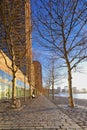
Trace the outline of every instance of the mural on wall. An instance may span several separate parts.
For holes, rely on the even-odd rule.
[[[4,72],[4,71],[0,69],[0,99],[5,98],[11,98],[12,94],[12,76],[6,72]],[[20,79],[16,79],[16,83],[17,97],[23,97],[25,93],[26,96],[29,96],[29,84],[26,82],[21,81]],[[25,75],[21,74],[19,75],[23,76]]]

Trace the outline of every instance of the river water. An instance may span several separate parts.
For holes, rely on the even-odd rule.
[[[78,94],[73,94],[73,98],[83,99],[87,99],[87,93],[82,93]],[[70,96],[66,93],[58,93],[60,94],[55,94],[55,96],[68,97]]]

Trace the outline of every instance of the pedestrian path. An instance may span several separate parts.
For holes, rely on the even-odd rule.
[[[13,130],[17,130],[15,129],[20,130],[84,130],[79,126],[71,119],[65,114],[60,110],[58,109],[56,105],[55,105],[51,102],[44,96],[42,95],[35,99],[32,99],[32,101],[31,105],[29,104],[25,105],[22,109],[16,110],[7,111],[3,113],[0,113],[0,129],[6,130],[4,129]]]

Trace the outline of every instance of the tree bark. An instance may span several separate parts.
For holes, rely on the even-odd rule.
[[[52,81],[52,98],[54,101],[54,81]]]
[[[12,35],[10,33],[10,40],[12,48],[11,52],[12,50],[12,75],[13,75],[12,79],[13,77],[12,82],[12,100],[13,102],[16,97],[16,75],[17,69],[15,63],[15,59],[14,46]],[[11,27],[11,29],[12,29],[12,28]]]
[[[13,73],[12,86],[12,99],[13,101],[16,97],[16,83],[15,85],[16,81],[16,78],[14,70],[12,73]]]
[[[70,107],[72,107],[73,109],[74,105],[73,97],[72,90],[72,78],[71,69],[69,65],[68,66],[68,81],[69,93],[69,103]]]
[[[54,58],[52,61],[52,98],[54,101]]]

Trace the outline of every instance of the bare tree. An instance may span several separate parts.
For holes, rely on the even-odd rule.
[[[29,67],[29,61],[26,63],[26,56],[28,57],[29,48],[30,47],[28,43],[26,47],[26,43],[27,41],[26,36],[27,38],[26,33],[30,39],[31,28],[28,27],[26,32],[25,31],[25,15],[22,9],[22,7],[25,11],[25,1],[18,1],[12,0],[14,1],[6,0],[7,1],[1,0],[0,3],[0,50],[1,48],[0,52],[3,56],[4,59],[7,66],[12,72],[12,78],[13,76],[12,83],[12,99],[16,98],[16,87],[15,83],[16,77],[16,73],[18,70],[19,69],[24,72],[25,75],[29,73],[27,68]],[[11,59],[12,63],[10,67],[9,64],[3,52],[5,52],[7,56]],[[27,59],[28,60],[30,59],[28,58]],[[28,21],[29,23],[29,18]],[[26,67],[27,65],[28,67]]]
[[[60,84],[60,78],[62,77],[63,78],[60,72],[60,69],[58,63],[58,58],[59,57],[55,56],[56,55],[52,53],[51,55],[50,53],[50,57],[48,56],[49,57],[45,57],[45,59],[47,62],[48,63],[45,62],[44,65],[45,63],[44,67],[45,71],[46,71],[44,75],[44,77],[46,84],[47,89],[48,87],[48,91],[49,93],[49,89],[52,88],[52,98],[54,101],[55,88],[58,87],[56,86]]]
[[[69,92],[69,102],[71,107],[75,107],[74,106],[72,91],[72,72],[73,68],[76,68],[78,64],[85,60],[87,57],[87,44],[83,38],[82,33],[83,35],[83,28],[84,30],[87,26],[86,27],[87,19],[87,1],[85,0],[81,1],[83,0],[47,0],[40,0],[36,2],[34,6],[37,8],[37,12],[35,9],[35,12],[32,14],[33,18],[33,22],[35,23],[37,32],[35,32],[38,37],[36,39],[41,45],[47,48],[51,51],[56,53],[59,58],[60,62],[62,59],[62,64],[61,66],[67,67],[68,82]],[[33,10],[34,12],[34,9]],[[84,38],[85,40],[85,37]]]

